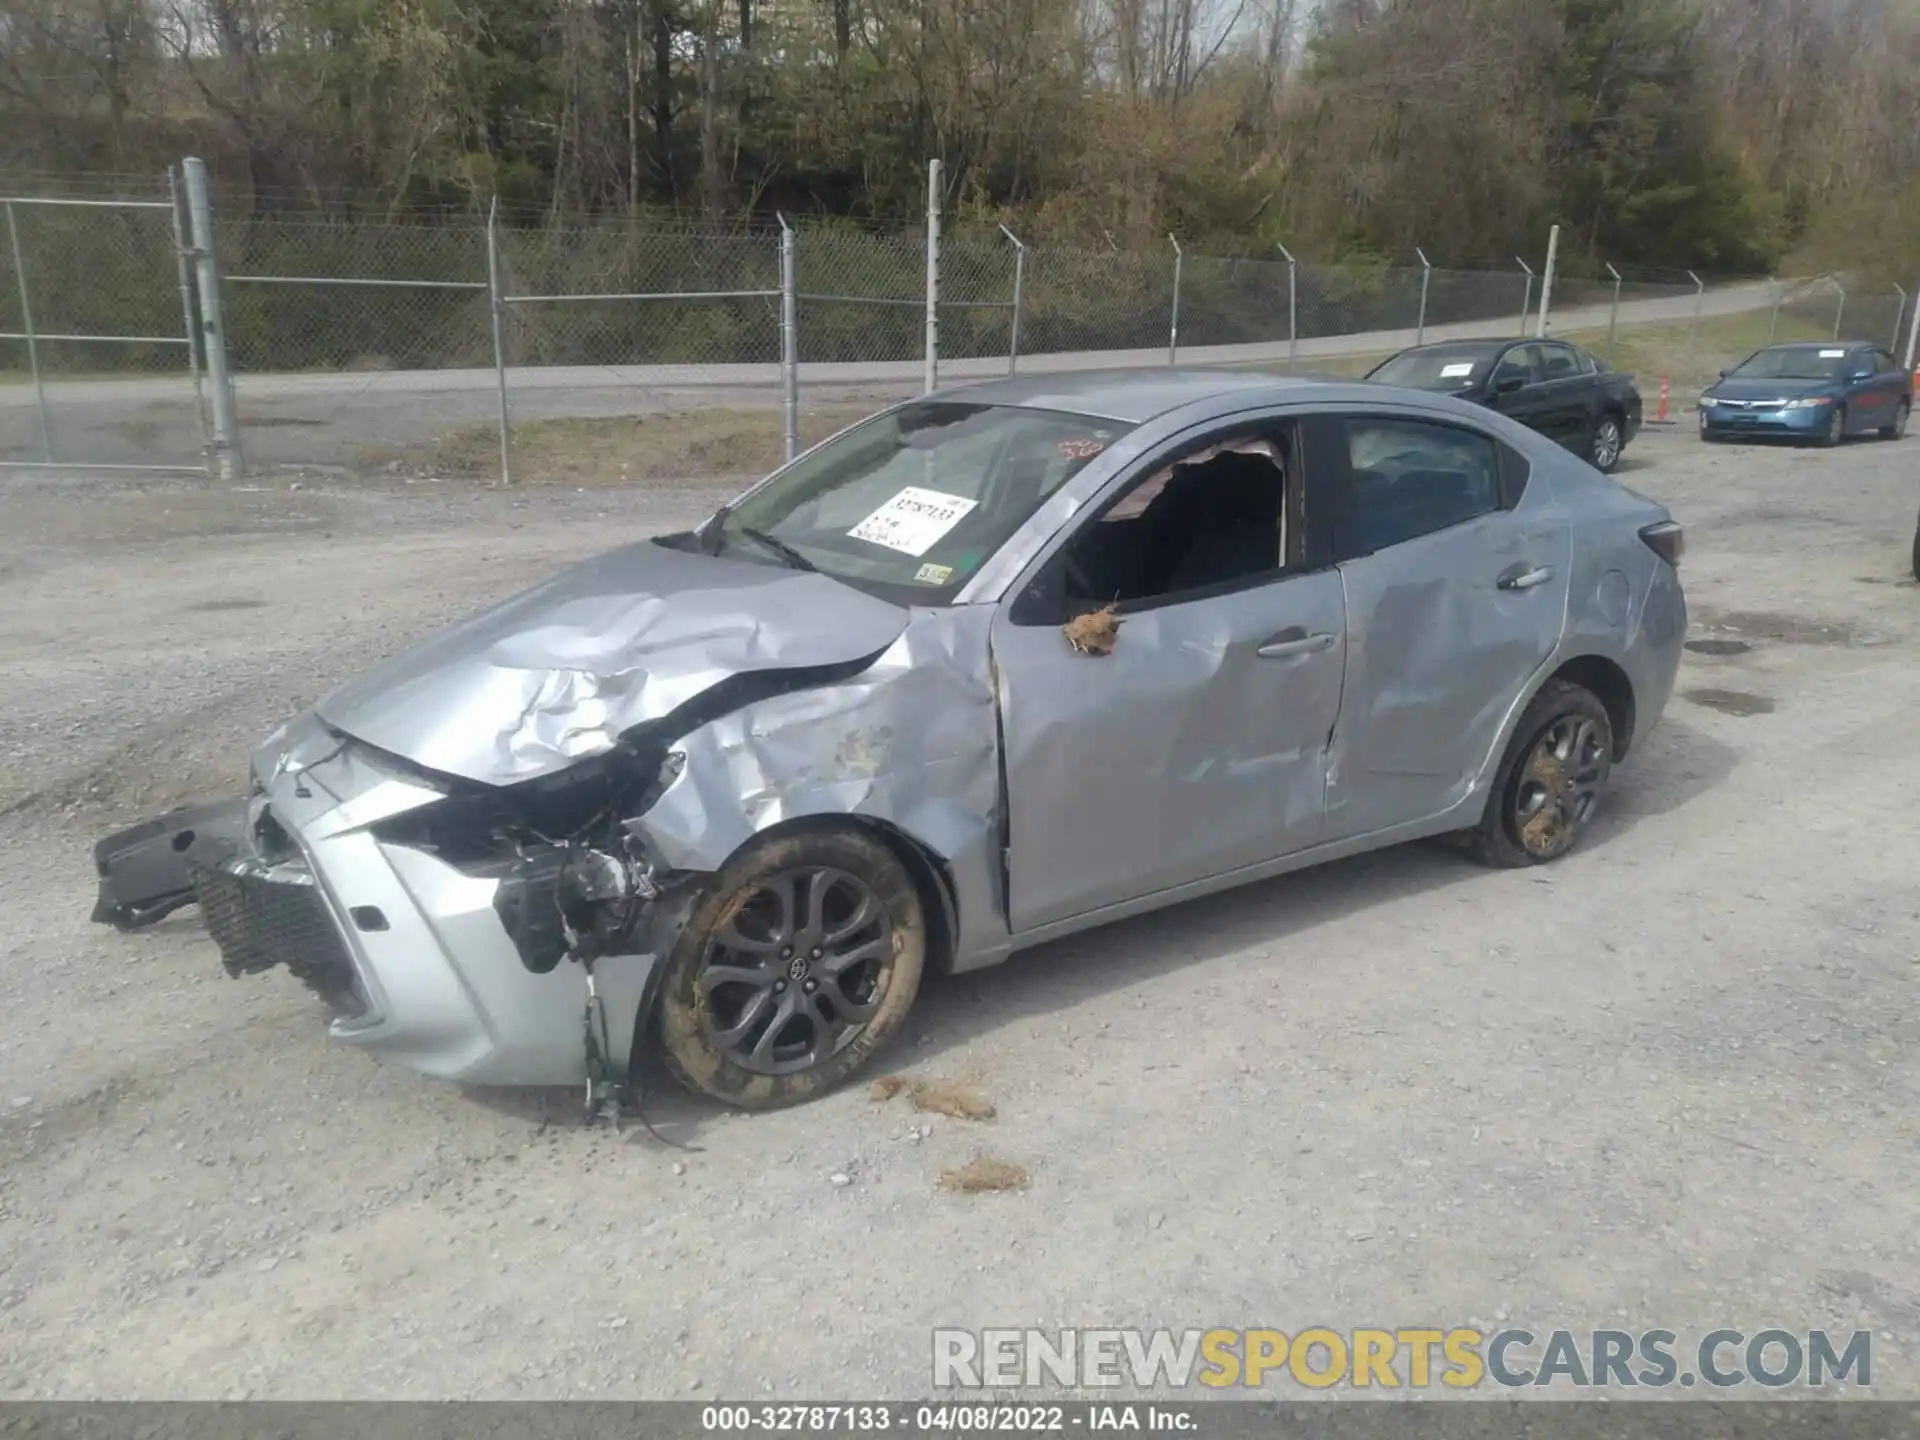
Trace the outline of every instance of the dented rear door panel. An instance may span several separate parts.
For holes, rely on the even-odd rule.
[[[1542,485],[1535,485],[1515,511],[1499,511],[1341,564],[1349,629],[1346,689],[1329,786],[1328,840],[1339,840],[1431,818],[1458,804],[1486,766],[1506,718],[1558,647],[1566,620],[1572,530]],[[1543,569],[1551,572],[1546,580],[1517,590],[1500,582]]]

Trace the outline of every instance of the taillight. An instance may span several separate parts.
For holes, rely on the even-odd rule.
[[[1685,551],[1684,529],[1678,523],[1671,521],[1662,521],[1642,527],[1638,533],[1644,542],[1671,566],[1678,568]]]

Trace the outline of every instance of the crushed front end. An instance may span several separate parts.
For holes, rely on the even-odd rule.
[[[94,917],[125,928],[196,899],[227,970],[236,977],[284,965],[332,1008],[330,1034],[429,1075],[479,1085],[619,1085],[630,1072],[638,1017],[647,1011],[654,961],[648,927],[665,905],[649,864],[618,819],[659,783],[659,763],[625,750],[526,786],[488,787],[430,774],[339,734],[310,717],[283,729],[255,755],[253,792],[243,800],[159,818],[102,841],[96,849],[102,899]]]

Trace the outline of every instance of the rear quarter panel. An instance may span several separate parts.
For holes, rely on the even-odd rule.
[[[1687,625],[1684,595],[1677,574],[1638,535],[1643,526],[1672,518],[1663,506],[1582,465],[1554,465],[1546,476],[1572,523],[1572,549],[1565,632],[1556,665],[1590,654],[1614,661],[1626,672],[1632,686],[1635,712],[1631,739],[1636,742],[1658,720],[1671,694]]]

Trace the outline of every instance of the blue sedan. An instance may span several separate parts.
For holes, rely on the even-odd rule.
[[[1739,435],[1788,437],[1836,446],[1850,435],[1874,432],[1890,440],[1903,436],[1913,402],[1913,378],[1887,351],[1863,342],[1779,344],[1760,350],[1739,365],[1722,371],[1721,379],[1702,392],[1699,408],[1701,437],[1711,441]]]

